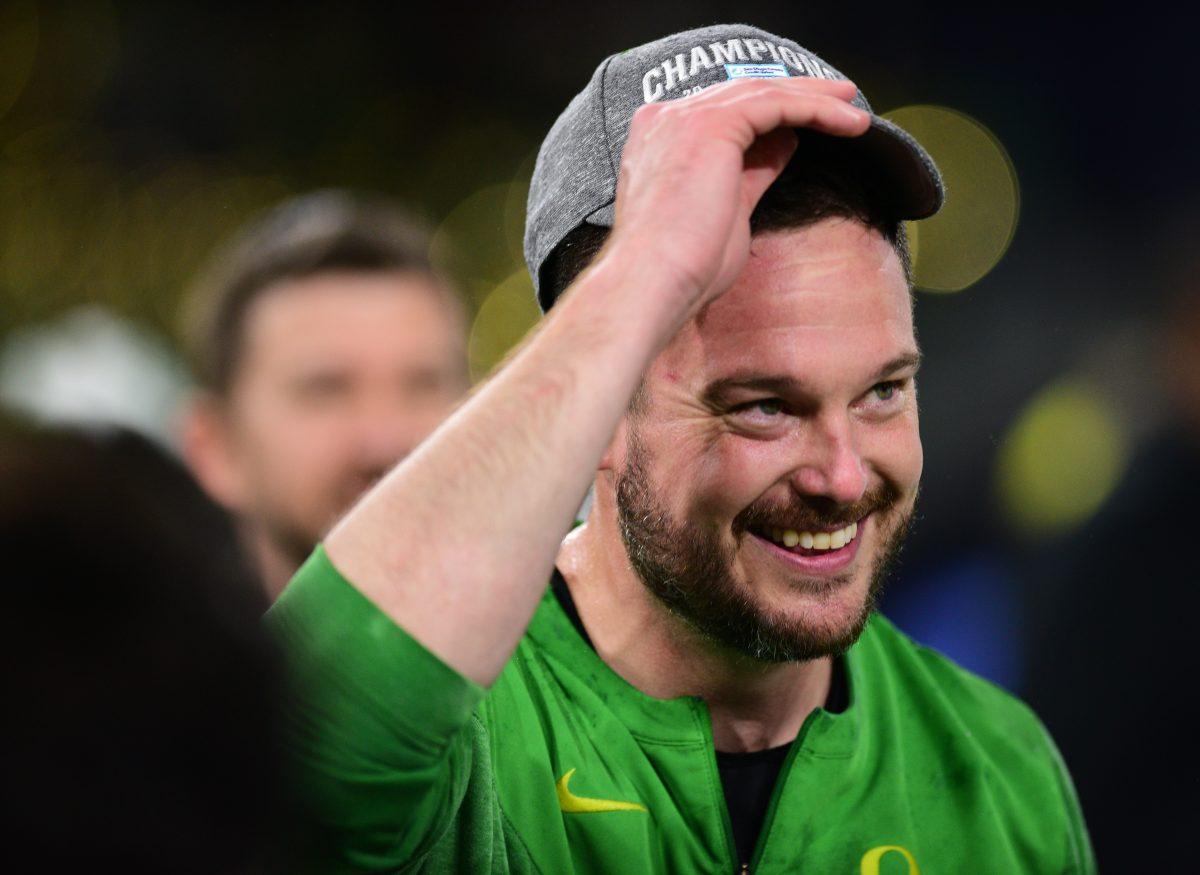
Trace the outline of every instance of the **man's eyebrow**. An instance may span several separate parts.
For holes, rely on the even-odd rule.
[[[741,372],[715,380],[706,386],[701,395],[702,400],[711,406],[718,406],[730,391],[737,389],[753,390],[778,395],[790,394],[803,387],[794,377],[762,372]]]
[[[914,376],[920,367],[922,360],[922,355],[918,350],[898,356],[882,366],[875,374],[873,381],[878,382],[897,372],[908,368],[912,368]]]
[[[746,371],[737,373],[715,380],[706,386],[701,395],[701,399],[711,406],[718,406],[729,392],[736,389],[766,392],[777,395],[786,395],[805,391],[803,382],[792,376],[768,372]],[[882,381],[899,371],[910,368],[915,372],[920,366],[922,359],[920,351],[915,351],[897,356],[880,367],[870,379],[874,383]]]

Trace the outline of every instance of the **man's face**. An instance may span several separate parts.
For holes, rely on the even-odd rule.
[[[241,356],[226,409],[226,441],[236,484],[232,501],[237,512],[261,525],[269,537],[298,564],[353,501],[435,428],[466,388],[463,318],[424,274],[398,273],[328,273],[282,282],[261,294],[246,313]]]
[[[914,381],[918,355],[908,290],[898,256],[883,236],[854,221],[829,218],[807,228],[756,236],[747,265],[732,288],[687,325],[652,364],[646,376],[643,402],[628,416],[623,458],[616,460],[618,515],[630,560],[650,590],[701,633],[741,653],[766,661],[808,659],[841,651],[855,640],[868,616],[889,558],[898,550],[915,503],[922,464]]]

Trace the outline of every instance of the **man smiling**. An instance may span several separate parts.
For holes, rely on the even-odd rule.
[[[913,380],[918,361],[906,282],[897,253],[885,239],[857,222],[840,216],[788,233],[760,234],[744,271],[729,291],[709,307],[705,317],[685,327],[651,368],[651,376],[690,373],[691,380],[663,378],[654,416],[636,413],[629,417],[628,457],[617,480],[617,516],[630,560],[642,582],[663,602],[710,638],[758,660],[799,663],[843,652],[860,634],[912,511],[921,464]],[[666,507],[650,486],[657,479],[693,486],[692,494],[676,493],[693,507]],[[702,522],[706,508],[721,515],[706,527]],[[744,367],[748,348],[755,351],[753,370]],[[689,427],[688,441],[673,439]]]
[[[540,152],[527,213],[526,254],[547,318],[539,333],[417,452],[394,470],[339,524],[285,592],[270,618],[303,680],[293,739],[332,852],[321,871],[538,872],[1093,871],[1090,848],[1068,775],[1040,723],[1021,703],[904,638],[871,608],[914,509],[922,464],[915,391],[916,347],[902,219],[931,215],[943,197],[936,168],[913,138],[872,114],[857,88],[794,42],[741,24],[688,31],[608,58],[554,126]],[[686,70],[687,87],[663,98],[643,94],[649,70]],[[586,522],[567,535],[572,513],[591,480],[595,496]],[[751,62],[712,64],[717,45],[723,55]]]

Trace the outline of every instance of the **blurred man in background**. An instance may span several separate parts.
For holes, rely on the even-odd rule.
[[[465,314],[461,299],[429,263],[427,236],[392,204],[329,190],[286,202],[240,233],[216,258],[197,286],[187,316],[187,338],[200,389],[185,414],[182,441],[188,464],[205,489],[239,519],[243,540],[271,597],[277,595],[336,518],[366,489],[409,452],[444,418],[468,385],[465,355]]]

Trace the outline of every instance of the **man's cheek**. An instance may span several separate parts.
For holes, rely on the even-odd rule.
[[[788,484],[790,475],[802,465],[795,452],[785,441],[763,441],[730,435],[722,442],[720,454],[714,456],[710,472],[714,483],[715,496],[724,508],[738,514],[752,503],[765,499],[786,502],[790,494]]]
[[[731,461],[709,457],[691,457],[686,465],[673,466],[663,481],[667,495],[671,496],[670,504],[676,512],[677,519],[681,519],[684,513],[718,522],[727,522],[759,494],[751,486],[756,468],[743,460]]]
[[[914,489],[919,482],[923,472],[923,447],[918,433],[914,430],[910,437],[907,456],[907,473],[908,479]]]
[[[338,469],[333,445],[318,431],[281,423],[276,423],[267,433],[259,434],[254,454],[256,466],[261,474],[262,486],[277,502],[295,506],[296,510],[302,512],[321,503],[324,496],[333,489]]]
[[[676,521],[681,521],[699,508],[707,508],[722,492],[721,484],[724,476],[719,460],[703,451],[702,443],[693,435],[681,434],[677,431],[663,429],[651,434],[644,433],[640,435],[645,452],[643,463],[645,467],[643,475],[651,492],[659,497],[660,504],[668,510]]]
[[[923,452],[915,415],[894,420],[887,428],[869,432],[861,436],[862,441],[861,448],[863,457],[886,479],[892,481],[904,493],[915,487],[920,478],[923,467]]]

